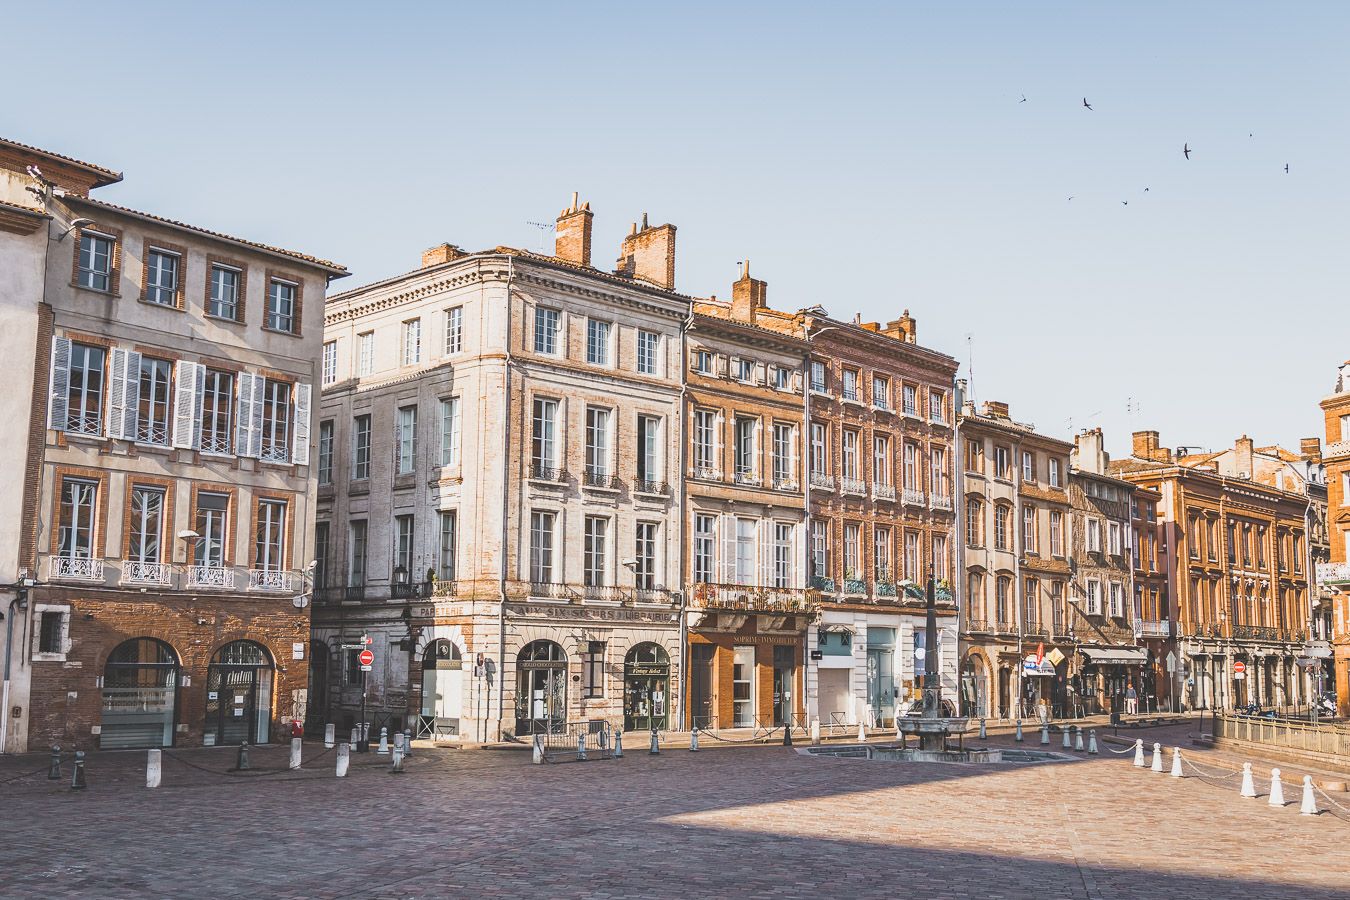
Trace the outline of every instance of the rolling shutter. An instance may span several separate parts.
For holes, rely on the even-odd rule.
[[[310,455],[310,430],[312,386],[308,384],[300,383],[294,386],[294,432],[292,462],[298,465],[309,465]]]
[[[49,394],[49,406],[48,427],[60,431],[67,430],[68,418],[69,371],[71,352],[71,340],[63,337],[53,337]]]

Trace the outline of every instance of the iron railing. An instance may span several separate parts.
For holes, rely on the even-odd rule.
[[[566,473],[564,469],[536,461],[530,464],[529,478],[533,480],[555,483],[562,481]]]
[[[652,495],[667,496],[670,494],[670,486],[667,482],[647,479],[640,479],[634,483],[634,492]]]
[[[89,414],[68,414],[65,430],[69,433],[89,435],[100,435],[102,431],[101,424],[101,415],[97,412]]]
[[[712,583],[701,583],[694,586],[691,605],[700,608],[782,613],[795,612],[813,612],[819,605],[819,596],[815,590]]]
[[[169,565],[158,562],[147,562],[132,560],[124,560],[122,564],[122,581],[128,583],[163,585],[169,582],[171,570]]]
[[[187,582],[189,587],[204,588],[233,589],[235,580],[233,570],[223,566],[202,566],[194,565],[187,568]]]
[[[283,570],[267,569],[249,569],[248,590],[275,591],[283,592],[291,590],[291,573]]]
[[[874,483],[872,486],[872,497],[877,500],[894,501],[896,498],[896,490],[893,484]]]
[[[815,472],[811,472],[809,476],[810,487],[830,491],[834,491],[834,481],[833,476],[825,473]]]
[[[1213,718],[1216,737],[1239,740],[1337,756],[1350,763],[1350,729],[1342,725],[1316,725],[1302,721],[1220,713]]]
[[[604,471],[591,468],[587,468],[583,474],[583,483],[584,487],[612,490],[618,489],[619,485],[617,476]]]
[[[65,556],[53,556],[50,563],[51,577],[55,579],[64,579],[86,581],[101,581],[103,576],[104,561],[100,559],[89,557]]]

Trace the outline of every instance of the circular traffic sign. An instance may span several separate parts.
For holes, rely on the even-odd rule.
[[[364,649],[359,654],[358,659],[361,665],[368,666],[373,664],[374,656],[373,652],[369,649]]]
[[[1238,660],[1233,663],[1233,670],[1235,674],[1241,674],[1245,673],[1246,666],[1243,661]]]

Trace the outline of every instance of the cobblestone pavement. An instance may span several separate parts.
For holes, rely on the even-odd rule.
[[[668,747],[657,757],[631,748],[623,759],[533,766],[525,751],[417,749],[405,775],[390,775],[377,756],[355,757],[349,777],[333,778],[334,755],[308,743],[306,769],[287,772],[282,748],[253,751],[254,773],[227,775],[234,753],[226,749],[167,752],[162,788],[143,788],[143,752],[91,754],[86,792],[46,779],[41,757],[0,759],[0,801],[6,838],[0,846],[0,894],[6,897],[533,898],[807,897],[1152,898],[1350,898],[1350,818],[1300,816],[1293,786],[1286,809],[1238,797],[1236,782],[1218,786],[1198,778],[1174,779],[1133,768],[1126,753],[1056,763],[994,766],[923,765],[817,757],[773,746],[707,747],[697,754]],[[1225,760],[1186,750],[1182,752],[1215,771]],[[1011,746],[1010,736],[993,735],[989,744]]]

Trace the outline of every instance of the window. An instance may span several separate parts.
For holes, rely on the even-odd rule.
[[[611,365],[611,338],[612,324],[608,322],[594,319],[587,319],[587,351],[586,362],[597,365],[606,366]]]
[[[889,435],[874,435],[873,444],[872,478],[878,484],[888,486],[892,484],[890,441]]]
[[[660,462],[660,447],[661,419],[657,417],[641,415],[637,419],[637,475],[640,485],[649,489],[657,489],[664,481],[664,472]]]
[[[820,393],[826,393],[828,388],[825,363],[820,361],[812,360],[810,364],[810,388],[813,392]]]
[[[967,581],[967,601],[965,605],[967,621],[980,621],[987,608],[984,593],[984,574],[977,571],[968,572]]]
[[[774,372],[774,386],[777,390],[786,391],[791,390],[792,370],[784,367],[775,367]]]
[[[996,612],[998,624],[1006,627],[1012,623],[1010,597],[1011,579],[1005,576],[1001,576],[996,579]]]
[[[600,698],[604,696],[604,662],[606,646],[606,642],[602,641],[591,640],[586,643],[586,649],[582,656],[583,669],[582,678],[582,698]]]
[[[825,424],[812,422],[811,427],[810,468],[811,474],[825,474],[827,470],[826,450],[827,428]]]
[[[229,454],[232,448],[234,397],[234,374],[227,372],[207,369],[205,373],[201,425],[201,450],[208,453]]]
[[[696,373],[707,375],[711,375],[713,371],[713,358],[711,353],[706,350],[698,349],[693,352],[693,368]]]
[[[982,442],[970,438],[966,443],[965,471],[972,473],[982,474],[984,467],[984,451]]]
[[[890,409],[890,386],[889,379],[883,376],[878,375],[874,375],[872,382],[872,402],[875,407],[882,409]]]
[[[1094,518],[1088,518],[1087,523],[1087,548],[1089,552],[1094,552],[1098,553],[1102,552],[1101,524],[1099,520]]]
[[[902,388],[902,402],[903,414],[911,416],[917,416],[917,388],[913,385],[904,385]]]
[[[637,337],[637,370],[640,374],[653,375],[658,375],[658,355],[660,347],[660,335],[654,332],[639,329]]]
[[[640,590],[653,590],[657,583],[657,546],[658,524],[651,522],[637,522],[635,534],[635,554],[636,564],[634,568],[635,587]]]
[[[1091,615],[1100,615],[1102,611],[1101,586],[1099,581],[1094,579],[1087,580],[1087,613]]]
[[[588,586],[605,586],[608,582],[607,559],[607,548],[609,529],[609,518],[597,516],[586,516],[584,524],[583,567],[583,585]]]
[[[181,259],[179,254],[155,248],[147,248],[144,299],[148,302],[168,306],[178,306],[178,297],[179,270]]]
[[[292,413],[291,409],[292,385],[286,382],[267,379],[264,384],[263,401],[261,460],[282,463],[289,461],[291,453],[290,432]]]
[[[70,559],[93,559],[94,553],[95,519],[98,489],[98,482],[73,478],[62,478],[59,520],[59,556]]]
[[[456,579],[457,512],[452,510],[440,512],[440,535],[437,576],[440,581],[452,582]]]
[[[137,415],[136,442],[166,447],[169,442],[170,389],[172,368],[170,361],[140,356],[139,397]]]
[[[1060,487],[1060,459],[1052,457],[1048,461],[1048,480],[1051,487]]]
[[[318,484],[323,485],[332,484],[333,466],[334,425],[331,419],[320,423],[319,429],[318,452]]]
[[[557,355],[559,351],[559,336],[561,321],[561,314],[560,310],[544,307],[536,307],[535,312],[534,341],[534,352],[549,355]]]
[[[1011,512],[1011,507],[1004,504],[997,504],[995,508],[994,519],[995,530],[994,545],[997,550],[1009,550],[1009,519]]]
[[[1009,449],[1005,447],[995,447],[995,477],[1000,479],[1011,480],[1011,462]]]
[[[537,477],[549,477],[548,474],[557,468],[556,439],[556,429],[558,401],[551,399],[535,398],[533,402],[531,459],[533,468],[533,474]]]
[[[106,350],[101,347],[76,343],[69,343],[68,384],[66,394],[66,419],[64,423],[54,422],[53,424],[69,432],[92,435],[101,435],[105,379]]]
[[[904,557],[905,577],[917,582],[921,577],[921,564],[920,537],[917,531],[906,531],[904,537]]]
[[[1034,554],[1038,552],[1035,507],[1025,505],[1022,509],[1022,544],[1024,552]]]
[[[198,492],[196,502],[195,530],[199,536],[194,545],[194,566],[209,568],[219,568],[225,566],[225,554],[228,531],[228,516],[231,498],[228,494],[212,492]]]
[[[859,401],[858,374],[856,370],[845,368],[842,372],[841,394],[844,400]]]
[[[321,380],[323,385],[329,385],[335,383],[336,379],[337,357],[337,348],[336,341],[328,341],[323,344]]]
[[[971,498],[967,500],[966,521],[966,532],[967,546],[976,547],[982,546],[983,502],[977,498]]]
[[[694,477],[717,477],[720,471],[717,449],[717,414],[710,410],[696,410],[694,416],[693,453]]]
[[[395,533],[395,541],[393,549],[394,570],[391,574],[395,583],[401,579],[405,583],[416,580],[416,575],[412,570],[414,531],[414,519],[412,515],[405,514],[394,517]]]
[[[1063,635],[1065,631],[1065,613],[1063,601],[1063,582],[1053,581],[1050,584],[1050,597],[1052,624],[1055,635]]]
[[[1120,582],[1110,582],[1109,591],[1110,617],[1119,618],[1124,615],[1122,591],[1122,586]]]
[[[38,619],[36,654],[47,657],[64,657],[66,650],[66,639],[68,631],[68,609],[43,609],[37,613]]]
[[[1024,581],[1023,595],[1024,609],[1024,625],[1029,629],[1037,628],[1041,619],[1039,598],[1038,581],[1035,577],[1026,577]]]
[[[772,570],[772,586],[778,588],[785,588],[790,587],[793,567],[793,525],[789,523],[776,522],[772,525],[774,530]]]
[[[930,389],[928,394],[929,398],[929,416],[932,421],[941,423],[946,421],[946,417],[945,402],[946,398],[944,393]]]
[[[892,582],[891,559],[891,528],[878,526],[874,530],[874,567],[875,577],[878,582],[888,583]]]
[[[262,571],[277,572],[284,570],[284,544],[287,503],[281,500],[267,499],[258,501],[255,540],[254,568]]]
[[[796,426],[785,423],[774,423],[773,430],[772,463],[772,478],[774,488],[787,488],[796,484]]]
[[[1053,509],[1049,514],[1050,555],[1057,557],[1064,557],[1063,530],[1063,513]]]
[[[733,583],[741,585],[755,585],[756,535],[758,522],[754,519],[737,517],[734,521],[735,528],[733,536]]]
[[[371,416],[367,414],[354,417],[353,430],[352,480],[361,480],[369,478],[370,472],[371,432]]]
[[[947,547],[947,539],[945,535],[934,535],[931,542],[932,556],[932,570],[937,580],[945,580],[949,577]]]
[[[829,540],[828,523],[814,518],[811,522],[811,565],[813,578],[829,578]]]
[[[240,321],[240,295],[242,270],[235,268],[217,264],[211,266],[209,278],[209,289],[206,313],[211,316],[236,321]]]
[[[372,374],[374,369],[374,332],[365,332],[358,335],[358,375],[363,376],[368,376]]]
[[[445,331],[444,354],[449,355],[457,354],[463,351],[463,306],[456,306],[445,311]]]
[[[843,543],[842,547],[844,570],[843,576],[847,580],[857,580],[861,579],[860,541],[861,525],[854,523],[846,523],[843,528]]]
[[[546,584],[555,582],[554,561],[554,545],[556,513],[550,512],[536,511],[531,513],[530,548],[530,579],[531,583]]]
[[[736,417],[734,423],[734,472],[736,480],[740,482],[753,482],[757,480],[757,459],[758,455],[756,438],[759,424],[757,419],[746,417]]]
[[[1121,527],[1119,523],[1113,521],[1108,523],[1108,547],[1109,553],[1113,556],[1119,556],[1122,552],[1122,538]]]
[[[918,461],[919,448],[914,444],[906,442],[903,451],[903,466],[904,488],[910,491],[921,491],[920,470],[920,465]]]
[[[368,526],[365,520],[351,521],[349,527],[349,543],[350,547],[348,577],[348,586],[361,587],[365,585],[367,566],[367,544]]]
[[[274,279],[269,284],[266,326],[273,330],[288,333],[298,333],[296,314],[298,287],[295,283]]]
[[[611,410],[589,406],[586,411],[586,432],[585,455],[586,475],[597,477],[607,477],[610,473],[611,452],[610,447],[610,432]]]
[[[1217,560],[1218,556],[1218,545],[1216,537],[1217,521],[1212,518],[1206,518],[1205,523],[1206,543],[1208,555],[1208,559],[1212,561]]]
[[[398,408],[396,432],[396,474],[401,475],[411,474],[415,469],[416,454],[417,406],[405,406]]]
[[[82,230],[80,234],[80,241],[78,253],[78,268],[76,281],[79,286],[103,292],[110,292],[111,288],[114,258],[114,241],[112,237]]]
[[[321,521],[316,523],[314,543],[315,549],[314,588],[324,588],[329,585],[328,576],[328,571],[330,556],[330,522]]]
[[[858,442],[859,434],[857,430],[845,429],[842,432],[841,455],[841,473],[843,478],[858,480],[859,476]]]
[[[1023,451],[1021,455],[1022,463],[1022,480],[1028,482],[1035,482],[1034,455],[1028,451]]]
[[[713,575],[715,562],[714,556],[715,534],[717,519],[714,515],[696,514],[694,520],[693,563],[693,579],[695,583],[710,583],[714,581]]]
[[[420,319],[414,319],[403,322],[403,357],[402,364],[406,366],[419,364],[421,359],[421,324]]]
[[[744,359],[738,359],[736,362],[736,379],[743,383],[753,383],[755,366],[752,360]]]
[[[136,486],[131,490],[131,507],[129,517],[127,559],[139,563],[161,563],[161,555],[165,493],[164,488]]]
[[[930,451],[930,473],[931,489],[934,497],[945,498],[950,497],[950,485],[946,462],[946,447],[933,447]]]
[[[461,436],[460,399],[456,397],[440,400],[440,466],[445,467],[460,465]]]

